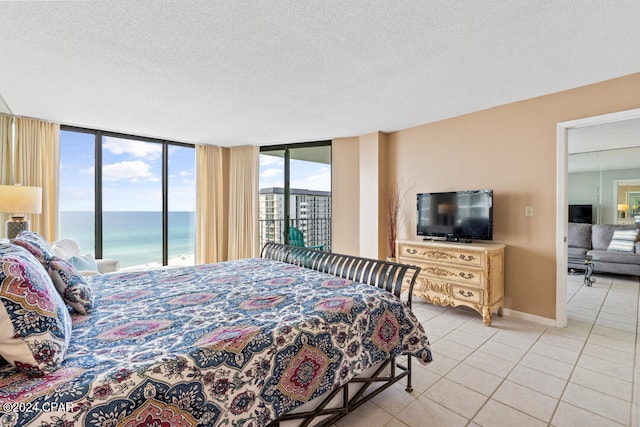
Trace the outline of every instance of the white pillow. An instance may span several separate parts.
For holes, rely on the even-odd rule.
[[[629,230],[615,230],[611,241],[607,249],[608,251],[629,252],[633,254],[638,234],[638,229],[631,229]]]
[[[81,256],[71,256],[68,260],[81,274],[86,275],[85,273],[98,273],[98,267],[97,263],[92,254],[88,254]]]

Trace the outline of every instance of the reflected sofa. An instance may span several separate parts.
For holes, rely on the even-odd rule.
[[[595,273],[609,273],[640,276],[640,242],[636,241],[630,252],[625,252],[611,249],[610,246],[615,230],[630,230],[639,228],[638,224],[627,225],[619,224],[597,224],[575,223],[569,222],[568,227],[568,267],[574,269],[584,269],[583,260],[590,256]]]

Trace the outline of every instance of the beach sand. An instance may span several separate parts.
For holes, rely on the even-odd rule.
[[[145,270],[155,268],[179,267],[182,266],[193,266],[195,263],[195,254],[190,254],[188,255],[183,255],[173,258],[169,258],[167,266],[162,266],[161,262],[148,263],[140,265],[124,267],[121,268],[120,271],[134,271]]]

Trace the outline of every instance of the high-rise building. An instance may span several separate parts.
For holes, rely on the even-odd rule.
[[[321,244],[325,245],[325,249],[329,249],[331,242],[331,192],[291,188],[290,193],[290,202],[289,206],[290,226],[298,228],[304,235],[306,245],[316,245]],[[262,247],[267,241],[283,242],[284,220],[285,216],[284,189],[280,187],[261,188],[259,195],[260,243]]]

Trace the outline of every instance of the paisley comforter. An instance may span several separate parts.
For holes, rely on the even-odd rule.
[[[64,362],[58,370],[43,377],[29,377],[8,366],[0,367],[0,426],[116,426],[162,425],[167,426],[261,426],[304,403],[342,384],[377,362],[399,354],[411,354],[425,363],[431,360],[428,340],[422,327],[407,307],[391,294],[377,288],[284,263],[260,258],[189,267],[106,274],[89,278],[95,297],[94,309],[85,315],[73,314],[73,334]]]

